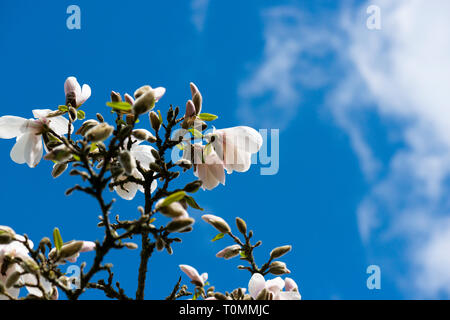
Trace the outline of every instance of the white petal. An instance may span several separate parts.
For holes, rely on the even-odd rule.
[[[123,188],[117,185],[115,188],[116,193],[121,197],[126,200],[132,200],[135,196],[138,190],[142,192],[144,192],[144,188],[140,185],[135,183],[129,182],[125,184],[124,183]],[[133,172],[133,176],[138,179],[143,179],[143,177],[138,170],[134,170]],[[118,181],[120,181],[126,179],[127,175],[123,175],[119,177]]]
[[[250,280],[248,286],[249,289],[249,293],[255,300],[259,292],[265,288],[265,280],[263,276],[259,273],[255,273]]]
[[[152,90],[154,90],[155,100],[156,101],[157,101],[162,98],[163,95],[165,94],[166,90],[164,87],[158,87],[154,89]]]
[[[155,159],[151,152],[152,148],[153,150],[154,148],[148,145],[133,145],[130,151],[137,161],[139,161],[141,165],[144,169],[148,169],[150,164],[150,163],[155,162]]]
[[[19,164],[28,163],[29,167],[34,168],[40,161],[42,157],[43,153],[43,148],[42,144],[41,135],[37,135],[33,133],[25,133],[17,139],[17,141],[10,153],[11,159],[15,162]]]
[[[68,130],[68,128],[69,120],[62,116],[59,116],[55,117],[49,118],[50,124],[49,122],[49,127],[55,131],[58,135],[63,135],[67,134]],[[71,133],[72,133],[74,129],[73,124],[71,127]]]
[[[19,117],[13,116],[2,116],[4,117],[0,117],[0,138],[5,139],[10,139],[18,136],[24,133],[26,125],[27,119]]]
[[[19,164],[22,164],[26,162],[25,155],[26,150],[28,142],[32,137],[33,133],[26,133],[21,136],[17,138],[17,140],[10,153],[10,156],[13,161]]]
[[[225,129],[217,130],[217,132],[225,135],[224,139],[224,143],[228,146],[229,145],[233,145],[237,148],[246,152],[253,153],[258,152],[261,147],[263,142],[261,134],[253,128],[245,126],[234,127]]]
[[[85,84],[84,84],[81,90],[81,92],[79,96],[76,96],[76,100],[77,106],[79,106],[83,104],[91,95],[91,89],[89,85]]]
[[[75,77],[71,76],[66,79],[64,86],[65,94],[66,94],[74,92],[76,97],[81,95],[81,89],[80,85]]]
[[[151,193],[152,193],[156,190],[157,186],[157,181],[155,180],[154,179],[151,185]]]
[[[284,280],[280,277],[276,277],[276,278],[266,281],[266,286],[268,290],[275,294],[276,294],[283,289],[285,284]]]
[[[289,292],[283,291],[285,292],[279,292],[279,293],[275,295],[274,300],[301,300],[301,296],[299,292],[293,291],[287,291]]]
[[[224,160],[224,164],[227,171],[230,175],[233,171],[241,172],[245,172],[249,170],[251,165],[251,153],[245,152],[245,151],[234,148],[234,149],[230,151],[228,149],[225,155],[226,157]]]
[[[32,110],[32,111],[34,118],[39,119],[47,117],[47,115],[53,110],[47,109],[34,109],[36,110]]]

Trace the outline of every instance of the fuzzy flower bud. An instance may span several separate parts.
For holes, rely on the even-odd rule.
[[[99,124],[99,122],[95,120],[91,119],[87,120],[86,120],[76,132],[76,134],[82,135],[84,136],[88,130],[94,127]]]
[[[221,258],[227,259],[227,260],[232,258],[238,255],[241,249],[240,245],[236,244],[237,245],[232,245],[227,247],[220,251],[216,254],[216,257]]]
[[[236,219],[236,224],[238,228],[239,231],[244,235],[246,235],[247,230],[247,226],[244,220],[238,217]]]
[[[151,111],[149,115],[150,121],[152,128],[156,131],[158,131],[161,125],[161,123],[159,117],[157,113],[153,111]]]
[[[180,202],[173,202],[168,205],[161,207],[161,204],[164,202],[165,198],[163,198],[158,201],[155,206],[155,209],[160,212],[164,215],[170,218],[188,217],[188,213]]]
[[[136,160],[128,150],[123,150],[119,155],[119,161],[122,166],[124,169],[127,175],[131,175],[136,168]]]
[[[166,229],[167,231],[172,233],[181,231],[192,225],[195,221],[193,218],[179,218],[173,220],[167,224]]]
[[[270,254],[271,259],[276,259],[281,257],[290,251],[291,251],[292,247],[293,246],[287,245],[279,247],[278,247],[272,250]]]
[[[15,233],[13,229],[7,226],[0,226],[0,245],[8,244],[12,241],[13,241],[16,234]]]
[[[67,169],[68,165],[66,162],[59,162],[61,163],[56,163],[53,167],[52,174],[53,178],[57,178],[58,177]]]
[[[72,156],[71,150],[69,149],[64,145],[59,145],[61,146],[56,147],[51,151],[44,156],[44,159],[59,162],[63,162],[70,159]]]
[[[290,273],[290,272],[289,268],[288,270],[285,263],[280,261],[275,261],[271,263],[269,267],[269,272],[275,275],[281,275]]]
[[[90,129],[86,132],[86,139],[92,142],[97,142],[106,140],[113,132],[114,131],[114,127],[113,127],[108,124],[104,122]]]
[[[122,102],[122,98],[120,94],[114,91],[111,91],[111,101],[114,102]]]
[[[208,214],[207,215],[203,215],[202,218],[203,220],[211,225],[215,228],[220,232],[225,234],[231,232],[229,225],[220,217],[214,215]]]
[[[145,113],[151,110],[154,106],[156,101],[155,96],[155,94],[153,90],[151,90],[144,93],[138,95],[138,97],[134,103],[133,108],[133,113],[137,115]]]

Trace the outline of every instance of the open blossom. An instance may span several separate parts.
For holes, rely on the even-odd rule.
[[[248,286],[250,295],[255,299],[262,290],[265,289],[269,291],[273,296],[273,300],[301,300],[301,296],[298,291],[298,287],[294,280],[290,278],[285,278],[285,280],[279,277],[266,281],[262,275],[258,273],[254,273],[250,281]],[[286,291],[282,291],[284,287]]]
[[[130,152],[134,159],[139,162],[140,166],[144,169],[149,169],[150,163],[155,162],[155,159],[151,152],[154,148],[148,145],[141,145],[142,140],[136,140],[138,141],[131,146]],[[113,187],[117,194],[122,198],[126,200],[132,200],[135,196],[138,190],[144,194],[144,189],[142,185],[132,182],[128,182],[120,186]],[[131,175],[135,178],[140,180],[144,180],[144,178],[137,168],[132,171]],[[119,176],[115,181],[118,182],[125,180],[128,176],[124,173]],[[157,186],[157,181],[153,180],[151,187],[151,193],[155,190]],[[126,140],[125,144],[128,142]]]
[[[180,269],[191,279],[191,282],[197,286],[203,287],[208,278],[208,274],[204,273],[200,275],[197,270],[193,267],[188,265],[179,265]]]
[[[217,154],[223,161],[224,166],[228,173],[232,173],[233,171],[244,172],[248,171],[251,165],[251,157],[253,153],[257,153],[261,147],[263,142],[261,134],[251,127],[242,126],[216,130],[211,134],[206,137],[211,141],[214,148]]]
[[[69,95],[73,95],[75,100],[76,106],[73,107],[78,107],[82,105],[91,95],[91,89],[89,85],[85,84],[81,87],[76,78],[72,76],[66,79],[64,86],[65,93],[66,95],[66,100]]]
[[[212,148],[207,149],[199,143],[195,143],[197,144],[193,144],[194,149],[194,153],[193,158],[189,154],[187,158],[192,158],[194,163],[195,164],[194,171],[194,175],[198,177],[202,182],[202,189],[212,190],[220,183],[225,185],[225,178],[224,165],[222,160],[218,156]]]
[[[59,135],[65,135],[68,131],[68,120],[62,116],[51,117],[47,117],[51,110],[47,109],[38,110],[33,110],[34,119],[29,119],[13,116],[6,116],[0,117],[0,138],[7,139],[16,138],[16,143],[10,153],[11,159],[15,162],[19,164],[27,163],[29,167],[34,168],[40,161],[43,154],[43,149],[42,136],[47,126]]]

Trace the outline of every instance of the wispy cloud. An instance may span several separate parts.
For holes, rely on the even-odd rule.
[[[191,18],[192,22],[196,28],[199,32],[203,31],[206,19],[208,9],[210,0],[191,0]]]
[[[310,29],[304,21],[307,17],[300,11],[291,7],[275,7],[264,11],[261,18],[265,21],[264,30],[264,48],[261,60],[251,71],[249,75],[239,86],[240,107],[238,111],[240,116],[244,115],[251,124],[261,127],[284,128],[293,120],[302,101],[302,93],[300,88],[307,89],[317,87],[325,83],[328,74],[320,68],[313,69],[308,62],[308,54],[313,52],[316,57],[325,55],[325,46],[321,46],[322,41],[331,39],[317,30]]]
[[[293,7],[274,8],[264,12],[265,23],[263,60],[239,89],[243,109],[250,115],[257,112],[256,122],[269,118],[272,124],[276,118],[280,126],[289,124],[302,102],[302,93],[312,81],[314,86],[326,83],[327,97],[325,102],[338,125],[347,132],[369,186],[369,192],[361,202],[357,214],[361,236],[375,258],[393,260],[399,268],[392,271],[407,297],[450,297],[450,202],[448,198],[450,189],[450,2],[443,0],[428,1],[414,0],[389,1],[381,0],[376,3],[381,7],[382,30],[370,30],[366,28],[366,9],[372,2],[357,8],[343,8],[339,14],[342,20],[317,19],[313,21],[304,13]],[[371,128],[364,120],[368,114],[375,114],[383,120],[384,136],[395,137],[395,145],[391,140],[382,142],[394,150],[389,158],[377,154],[377,149],[368,138]],[[314,61],[330,49],[336,55],[331,67]]]

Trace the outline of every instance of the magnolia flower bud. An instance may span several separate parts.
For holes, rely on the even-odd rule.
[[[163,198],[158,201],[155,206],[155,209],[163,214],[168,217],[173,218],[178,218],[183,216],[187,217],[188,213],[180,202],[173,202],[168,205],[161,207],[161,204],[164,202],[165,198]]]
[[[239,231],[244,235],[246,235],[247,229],[247,228],[246,224],[244,220],[238,217],[236,219],[236,224],[238,228]]]
[[[215,292],[217,293],[214,293],[214,298],[216,298],[218,300],[229,300],[229,298],[223,294],[219,292]]]
[[[114,91],[111,91],[111,101],[114,102],[122,102],[122,98],[120,94]]]
[[[123,150],[119,155],[119,161],[124,169],[127,175],[131,175],[132,173],[136,168],[136,160],[128,150]]]
[[[129,249],[132,250],[138,249],[138,245],[136,243],[128,242],[123,244],[125,245],[124,246]]]
[[[154,106],[156,101],[155,96],[153,90],[150,90],[137,98],[133,106],[133,113],[137,115],[145,113],[151,110]]]
[[[190,193],[194,193],[194,192],[198,191],[198,190],[202,185],[202,181],[198,180],[192,182],[187,184],[184,188],[185,191]]]
[[[61,259],[64,259],[72,256],[80,252],[83,246],[83,241],[75,241],[71,242],[62,246],[59,252],[59,256],[57,256]]]
[[[192,100],[188,100],[186,104],[186,107],[185,118],[189,118],[195,116],[196,114],[196,109],[194,104]]]
[[[6,281],[5,286],[6,284],[6,288],[10,288],[19,280],[21,276],[21,272],[17,271],[15,271],[10,275]]]
[[[156,131],[158,131],[161,125],[161,123],[158,114],[156,112],[152,111],[149,115],[150,121],[152,128]]]
[[[152,89],[149,85],[145,85],[137,89],[134,93],[134,97],[137,99],[143,95],[144,94],[153,90]]]
[[[174,232],[178,232],[192,225],[195,221],[193,218],[180,218],[178,219],[172,220],[166,227],[166,229],[167,231],[172,233]]]
[[[99,122],[102,123],[104,122],[104,118],[100,113],[96,113],[96,116]]]
[[[271,263],[269,267],[269,272],[275,275],[281,275],[290,273],[290,270],[288,270],[285,263],[280,261],[275,261]]]
[[[231,230],[228,224],[221,218],[217,216],[208,214],[207,215],[203,215],[202,218],[204,221],[208,223],[214,227],[220,232],[225,234],[231,232]]]
[[[61,146],[56,147],[44,156],[44,159],[59,162],[63,162],[70,159],[72,156],[71,150],[69,149],[64,145],[59,145]]]
[[[236,245],[232,245],[227,247],[220,251],[216,254],[216,257],[221,258],[227,259],[227,260],[232,258],[238,255],[241,249],[241,246],[237,244]]]
[[[86,136],[87,140],[93,142],[97,142],[105,140],[113,133],[114,129],[113,127],[108,124],[107,123],[103,122],[92,128],[86,132]]]
[[[148,131],[144,129],[135,129],[137,130],[133,130],[132,134],[136,139],[150,142],[151,143],[157,142],[156,141],[156,137],[155,137]]]
[[[84,136],[88,130],[94,127],[99,124],[99,122],[95,120],[89,119],[91,120],[86,120],[82,125],[76,132],[76,134],[79,134]]]
[[[196,112],[196,114],[200,114],[202,109],[202,97],[200,93],[201,92],[197,92],[193,97],[192,99],[195,106]]]
[[[271,259],[275,259],[279,258],[289,252],[292,248],[293,247],[289,245],[285,245],[285,246],[278,247],[272,250],[270,254]]]
[[[158,237],[156,243],[156,247],[158,251],[162,251],[165,247],[165,245],[166,245],[164,240],[160,237]]]
[[[15,233],[13,229],[7,226],[0,226],[0,245],[3,245],[8,244],[13,241],[16,234]]]
[[[53,178],[57,178],[58,177],[67,169],[68,165],[66,162],[59,162],[61,163],[56,163],[53,167],[52,174]]]

